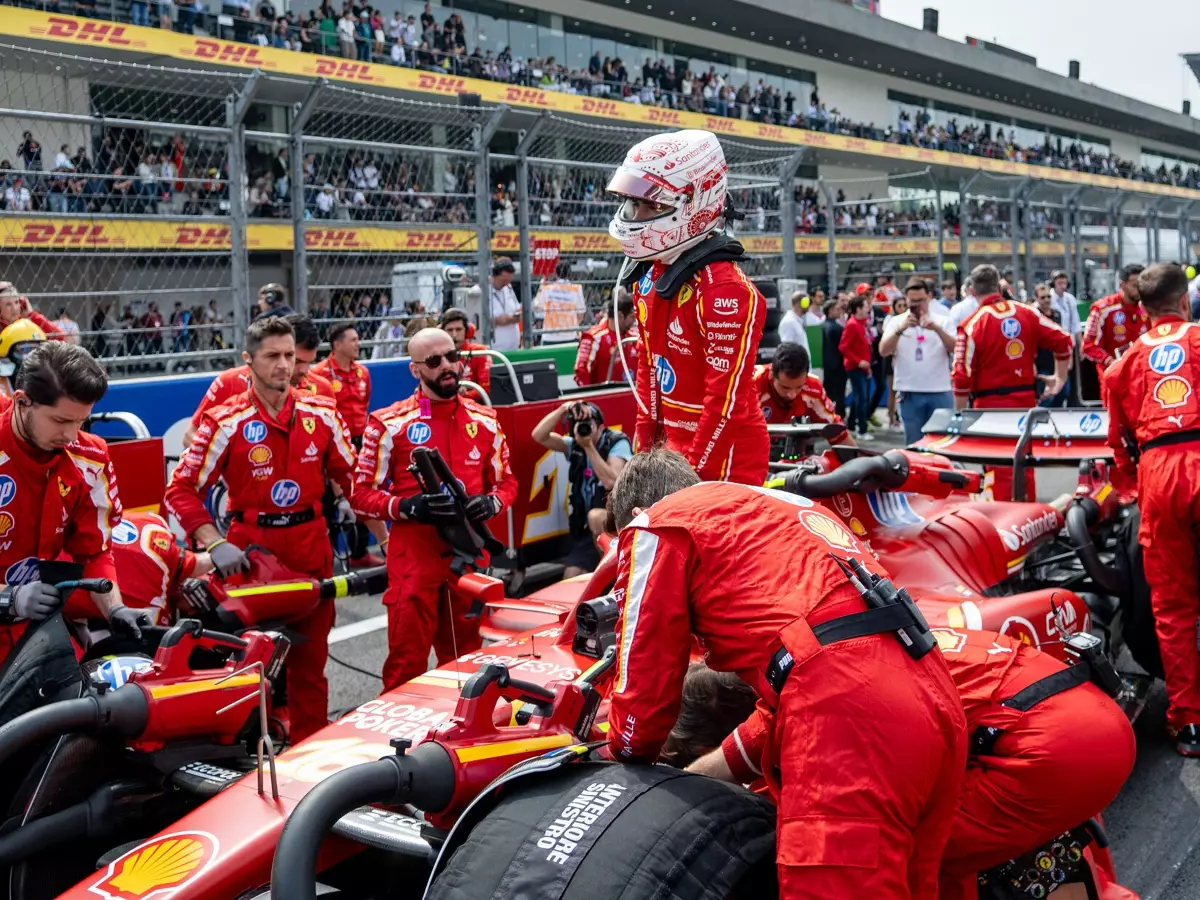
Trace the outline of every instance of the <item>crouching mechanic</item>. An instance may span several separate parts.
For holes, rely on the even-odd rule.
[[[717,136],[699,129],[653,136],[633,146],[606,186],[620,201],[608,232],[620,245],[627,259],[636,263],[626,281],[633,289],[640,341],[636,377],[638,407],[634,446],[639,452],[661,444],[684,455],[703,480],[762,484],[768,471],[769,441],[751,376],[766,317],[765,299],[737,264],[745,255],[741,245],[721,231],[732,213],[727,204],[727,165]]]
[[[1041,846],[1099,814],[1114,799],[1134,766],[1136,749],[1133,732],[1123,711],[1097,684],[1070,678],[1066,665],[1021,642],[992,632],[933,628],[935,636],[963,704],[971,741],[965,781],[941,866],[938,897],[942,900],[974,900],[978,895],[977,874]],[[692,771],[748,785],[762,777],[758,761],[772,727],[770,713],[761,707],[717,749],[688,766]],[[713,709],[734,709],[738,694],[720,684],[722,699]],[[691,757],[685,746],[676,749],[682,760]],[[1074,668],[1070,673],[1086,677],[1086,668]]]
[[[185,615],[197,615],[212,608],[206,592],[189,590],[188,584],[214,570],[211,558],[207,552],[195,553],[179,545],[168,523],[159,515],[147,512],[126,513],[112,533],[113,556],[124,603],[131,608],[145,610],[153,625],[171,625],[177,609]]]
[[[754,688],[761,702],[777,710],[759,765],[778,808],[777,857],[781,898],[924,898],[936,896],[937,870],[948,835],[966,763],[967,733],[962,708],[942,657],[934,651],[911,657],[895,634],[895,620],[885,634],[833,556],[853,558],[874,572],[883,573],[868,549],[844,527],[805,498],[746,485],[701,485],[683,456],[662,449],[636,455],[624,468],[612,494],[612,511],[620,532],[617,592],[622,602],[607,751],[618,760],[654,762],[677,717],[694,635],[704,645],[711,669],[735,673]],[[900,605],[881,610],[888,615],[924,627]],[[780,572],[779,547],[788,547],[788,565]]]
[[[292,326],[284,318],[264,317],[247,327],[243,357],[250,369],[250,390],[204,413],[194,440],[174,472],[163,501],[185,530],[210,553],[214,567],[224,576],[250,567],[244,549],[255,544],[272,552],[291,570],[321,579],[332,576],[332,554],[327,527],[321,512],[326,479],[330,481],[339,512],[345,521],[354,521],[348,500],[355,457],[348,431],[332,400],[302,392],[290,385],[296,349]],[[334,604],[323,603],[307,617],[291,625],[305,640],[294,643],[286,665],[292,742],[300,741],[328,723],[328,688],[324,673],[328,653],[327,638],[334,619]],[[221,538],[203,501],[209,489],[221,476],[225,478],[232,521],[226,540]]]
[[[384,690],[391,690],[426,671],[431,645],[440,664],[481,647],[478,618],[468,618],[469,602],[448,590],[451,551],[435,527],[457,521],[453,503],[445,493],[423,494],[409,468],[413,451],[420,446],[437,449],[470,496],[465,512],[472,521],[482,523],[509,507],[516,498],[517,484],[509,466],[509,448],[493,411],[459,394],[459,362],[453,339],[440,328],[418,330],[409,343],[410,367],[419,384],[414,395],[370,415],[355,476],[353,507],[360,516],[392,523],[387,548],[389,585],[382,599],[388,615],[388,655],[382,671]]]
[[[140,638],[140,626],[148,623],[144,613],[123,606],[111,546],[111,531],[122,516],[116,481],[104,440],[80,430],[95,404],[105,394],[108,380],[102,368],[81,345],[45,341],[28,353],[17,376],[13,398],[0,397],[0,563],[4,581],[0,593],[0,664],[7,657],[29,621],[43,620],[61,608],[64,599],[53,585],[39,581],[38,560],[52,560],[62,555],[84,566],[84,578],[107,578],[115,584],[111,593],[89,595],[114,633]]]
[[[768,424],[790,424],[794,418],[807,418],[810,422],[844,424],[833,403],[826,393],[820,379],[810,373],[810,358],[807,350],[798,344],[784,342],[777,346],[770,366],[758,366],[754,371],[754,382],[763,416]],[[856,446],[848,431],[834,439],[831,443]]]

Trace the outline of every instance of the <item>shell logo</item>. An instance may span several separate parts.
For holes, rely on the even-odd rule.
[[[800,523],[813,534],[823,540],[832,547],[848,552],[856,552],[858,548],[857,542],[853,535],[842,525],[834,520],[818,512],[811,510],[802,510],[798,515]]]
[[[0,539],[8,536],[15,524],[15,520],[9,513],[5,512],[0,513]]]
[[[219,849],[217,838],[207,832],[187,831],[164,835],[142,844],[110,863],[104,875],[88,888],[89,892],[110,900],[141,900],[169,894],[193,880],[214,863]]]
[[[1182,377],[1172,375],[1161,379],[1155,386],[1153,394],[1156,401],[1164,408],[1173,408],[1185,405],[1189,398],[1192,390],[1190,384]]]
[[[257,465],[263,465],[271,461],[272,455],[272,451],[268,446],[259,444],[253,447],[249,452],[249,459],[252,464]]]
[[[1011,359],[1015,359],[1021,356],[1024,351],[1023,343],[1018,340],[1014,339],[1007,342],[1005,348],[1006,355]]]

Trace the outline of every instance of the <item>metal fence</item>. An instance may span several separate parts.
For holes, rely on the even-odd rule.
[[[237,74],[111,62],[0,43],[0,146],[17,149],[0,166],[0,278],[13,282],[45,315],[76,321],[84,341],[119,374],[223,367],[234,360],[260,283],[282,281],[296,309],[309,310],[325,326],[349,320],[374,356],[399,354],[409,334],[447,304],[466,305],[486,341],[491,332],[487,284],[494,255],[509,255],[518,265],[525,344],[574,338],[576,330],[546,327],[541,298],[554,277],[533,277],[534,242],[557,241],[564,280],[580,287],[586,326],[609,301],[622,257],[606,228],[616,206],[603,187],[630,147],[655,131],[491,106],[420,102],[371,90],[254,72]],[[834,287],[901,268],[924,272],[994,260],[1031,284],[1059,268],[1070,271],[1077,295],[1087,297],[1101,289],[1094,276],[1135,258],[1185,259],[1194,240],[1191,203],[985,173],[955,182],[948,171],[921,170],[855,179],[800,179],[801,166],[821,161],[801,148],[722,139],[729,167],[731,199],[744,216],[728,225],[748,250],[747,274],[764,279],[807,277]]]

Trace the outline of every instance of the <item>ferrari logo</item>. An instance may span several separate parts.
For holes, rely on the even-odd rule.
[[[157,535],[152,538],[152,545],[161,552],[166,553],[170,548],[171,541],[166,537],[161,535]]]
[[[303,418],[302,423],[304,430],[311,435],[315,432],[316,424],[315,419],[311,418]]]
[[[694,292],[690,285],[684,284],[678,293],[677,306],[681,307],[687,304],[693,298]]]
[[[60,497],[65,499],[71,491],[71,486],[65,484],[60,476],[58,479],[58,488],[60,495]]]
[[[475,422],[468,422],[465,427],[465,432],[469,438],[474,439],[478,433],[478,424]]]

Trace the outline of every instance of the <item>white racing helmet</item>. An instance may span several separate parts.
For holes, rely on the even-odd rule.
[[[606,191],[623,198],[609,226],[609,234],[619,243],[626,257],[632,260],[662,259],[670,262],[723,225],[727,188],[727,168],[721,144],[713,133],[701,130],[685,130],[653,136],[635,145],[609,181]]]

